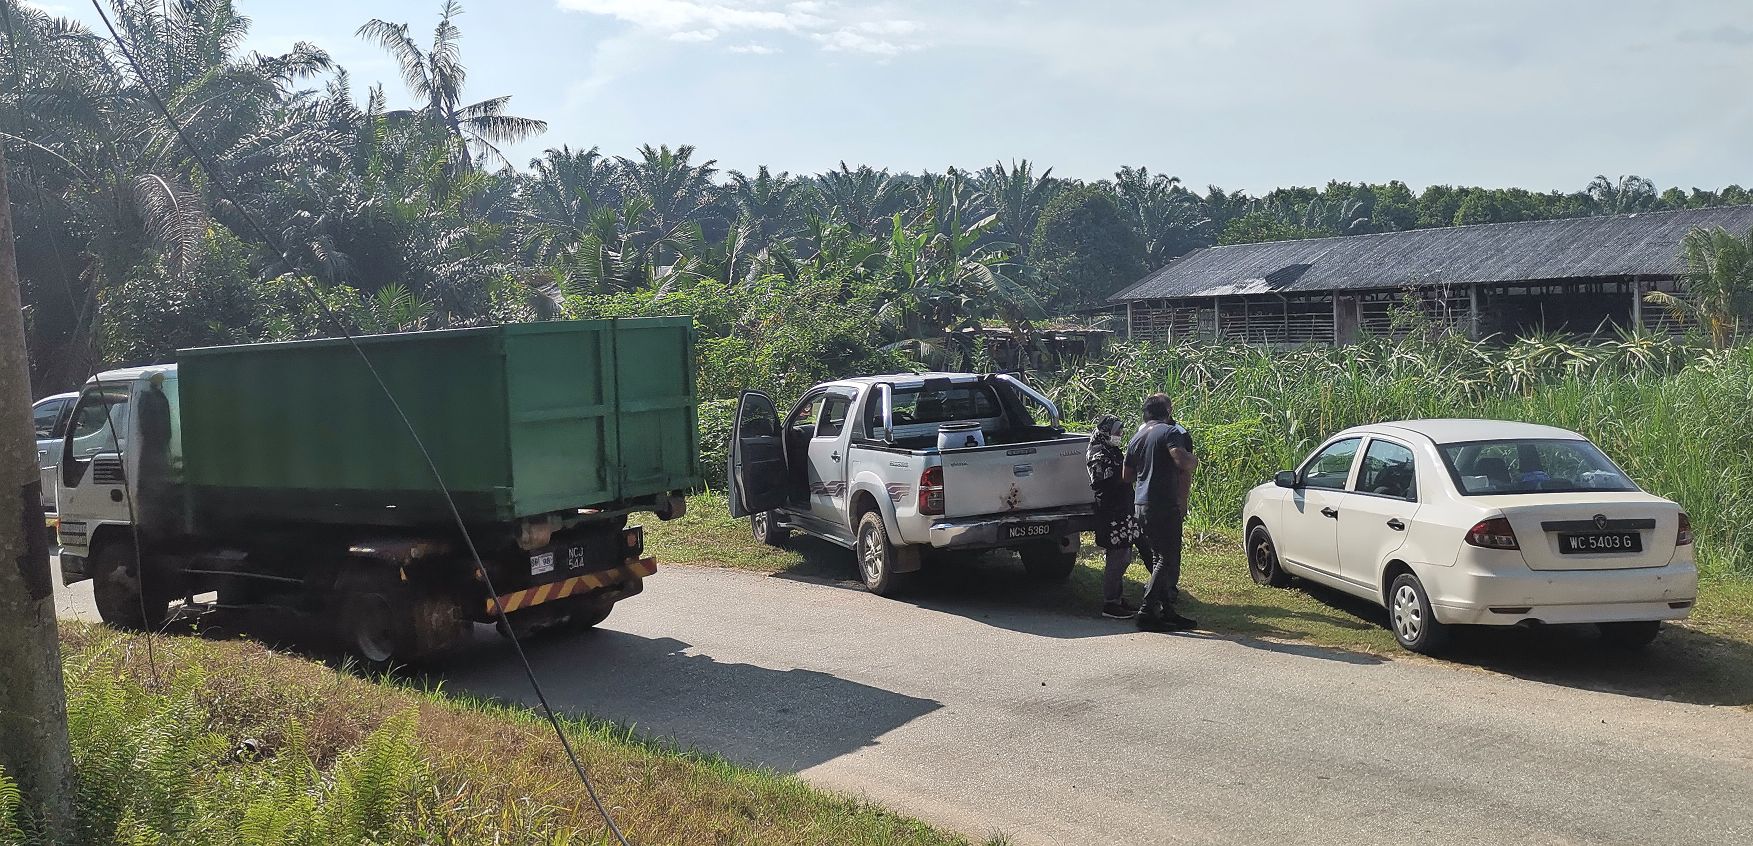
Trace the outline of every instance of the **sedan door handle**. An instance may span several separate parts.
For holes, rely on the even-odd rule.
[[[1406,527],[1406,524],[1398,518],[1391,518],[1385,523],[1388,527],[1396,531],[1404,531]]]
[[[838,462],[842,460],[841,454],[837,450],[830,455],[831,460]]]
[[[1339,514],[1337,510],[1331,507],[1325,507],[1320,511],[1323,515],[1329,518],[1337,518]]]

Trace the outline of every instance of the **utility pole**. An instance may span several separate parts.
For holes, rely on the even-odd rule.
[[[23,811],[46,843],[74,843],[73,776],[61,663],[33,427],[29,423],[31,401],[20,288],[18,280],[4,153],[0,148],[0,764],[18,784],[24,797]]]

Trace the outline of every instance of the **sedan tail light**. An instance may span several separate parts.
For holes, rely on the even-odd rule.
[[[944,513],[944,505],[945,493],[943,471],[941,465],[926,468],[920,476],[918,492],[918,512],[923,515],[940,515]]]
[[[1511,550],[1519,549],[1519,544],[1513,528],[1507,518],[1497,517],[1478,522],[1468,532],[1465,539],[1468,544],[1479,547],[1492,549]]]
[[[1686,546],[1694,543],[1694,537],[1689,514],[1683,512],[1679,515],[1677,539],[1677,546]]]

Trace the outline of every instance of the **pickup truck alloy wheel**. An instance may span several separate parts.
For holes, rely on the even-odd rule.
[[[1400,645],[1412,651],[1427,654],[1438,653],[1447,642],[1448,628],[1434,617],[1422,583],[1411,573],[1401,573],[1390,586],[1388,609],[1391,629]]]
[[[1290,583],[1291,577],[1281,566],[1275,547],[1269,532],[1264,525],[1257,525],[1248,533],[1248,558],[1251,576],[1256,583],[1264,586],[1283,587]]]
[[[900,589],[903,575],[895,572],[897,551],[888,540],[886,527],[879,512],[871,511],[864,514],[859,522],[855,550],[862,580],[870,592],[883,596],[893,595]]]
[[[772,546],[779,546],[788,538],[789,532],[778,524],[776,513],[771,511],[753,513],[750,517],[751,530],[754,538],[757,542]]]

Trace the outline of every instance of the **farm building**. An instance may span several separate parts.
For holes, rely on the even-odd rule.
[[[1720,227],[1740,235],[1753,229],[1753,206],[1730,207],[1428,229],[1376,234],[1202,248],[1179,258],[1109,298],[1132,338],[1157,340],[1208,339],[1263,344],[1346,343],[1364,333],[1392,335],[1395,310],[1414,303],[1427,316],[1476,338],[1551,332],[1582,335],[1634,326],[1670,332],[1679,330],[1667,310],[1645,304],[1644,295],[1653,289],[1685,296],[1675,281],[1682,268],[1680,244],[1687,232],[1700,227]]]

